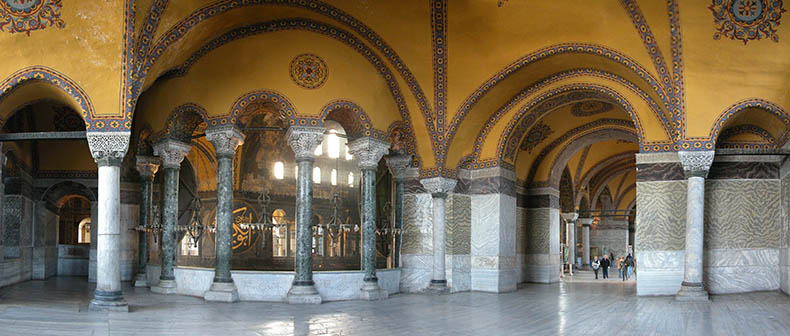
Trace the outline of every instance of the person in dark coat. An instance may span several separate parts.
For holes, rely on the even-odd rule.
[[[629,254],[628,254],[623,263],[623,281],[628,280],[629,276],[628,272],[633,265],[634,261],[633,257]]]
[[[602,270],[602,273],[603,279],[607,279],[608,277],[608,269],[610,265],[610,261],[607,255],[604,255],[602,260],[601,261],[600,266]]]

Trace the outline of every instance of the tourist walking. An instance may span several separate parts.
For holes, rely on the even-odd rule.
[[[623,278],[623,271],[624,263],[624,259],[625,258],[621,257],[617,259],[617,266],[619,274],[618,278]]]
[[[601,261],[598,258],[598,256],[595,256],[593,261],[592,262],[592,267],[595,274],[595,278],[597,281],[598,277],[598,272],[601,265]]]
[[[608,278],[608,271],[611,263],[607,255],[603,255],[603,259],[601,261],[600,266],[602,270],[602,274],[604,280]]]
[[[623,281],[628,280],[630,277],[631,268],[633,264],[633,257],[629,253],[624,260],[623,279]]]

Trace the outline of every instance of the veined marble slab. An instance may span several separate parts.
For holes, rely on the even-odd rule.
[[[683,280],[684,272],[684,251],[636,251],[636,255],[638,275],[636,280],[637,286],[637,295],[641,296],[664,295],[673,295],[677,293]]]

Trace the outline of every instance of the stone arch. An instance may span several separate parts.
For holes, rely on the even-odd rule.
[[[312,126],[321,126],[322,124],[319,119],[313,117],[303,118],[299,118],[297,111],[294,105],[287,97],[280,93],[272,90],[255,90],[242,95],[238,97],[231,107],[229,113],[225,115],[212,117],[208,119],[208,123],[209,127],[213,127],[227,125],[236,125],[237,127],[244,128],[251,118],[262,110],[267,108],[271,111],[276,111],[282,120],[288,120],[289,125]]]
[[[55,208],[59,208],[62,204],[64,200],[70,196],[78,195],[84,198],[91,202],[96,202],[97,200],[96,194],[92,189],[81,183],[72,181],[62,181],[49,186],[42,195],[41,200],[52,206]]]
[[[626,152],[613,155],[597,163],[591,168],[585,174],[577,185],[581,186],[578,192],[577,201],[582,194],[581,188],[589,183],[593,177],[597,176],[599,172],[608,169],[613,169],[625,163],[635,164],[635,156],[636,152]],[[590,207],[588,203],[588,209],[595,209]],[[588,192],[592,192],[591,190],[587,190]],[[578,203],[577,206],[581,206]]]
[[[347,135],[352,138],[369,137],[373,137],[380,140],[386,140],[388,134],[373,127],[368,114],[358,105],[352,101],[344,100],[336,100],[327,104],[322,108],[320,117],[321,121],[332,120],[338,122],[344,129]]]
[[[152,139],[152,143],[164,138],[170,138],[180,140],[189,143],[194,132],[201,123],[207,122],[208,118],[204,108],[194,103],[186,103],[175,108],[168,117],[164,130],[159,135]]]
[[[754,109],[764,110],[774,116],[777,120],[785,125],[785,136],[788,132],[788,127],[790,127],[790,115],[780,106],[772,102],[766,100],[755,98],[750,98],[738,102],[730,106],[718,116],[709,133],[709,138],[713,147],[718,142],[721,131],[725,129],[730,119],[736,115],[744,113],[748,113]],[[779,143],[776,145],[783,145],[783,143]],[[785,141],[780,139],[780,142]]]
[[[550,170],[549,177],[549,186],[558,188],[562,170],[568,163],[573,155],[578,151],[594,143],[609,140],[623,140],[633,142],[638,142],[638,136],[632,132],[619,129],[601,129],[586,134],[565,145],[564,147],[555,158]],[[538,167],[533,164],[528,181],[534,182],[534,172]]]
[[[612,195],[611,191],[608,187],[608,183],[613,179],[617,177],[627,173],[635,169],[635,165],[625,165],[611,171],[608,171],[598,176],[603,176],[603,179],[598,183],[598,187],[593,193],[591,198],[592,202],[591,205],[593,209],[599,204],[602,193],[607,192],[611,202],[613,203],[617,200],[614,199],[615,195]]]
[[[23,86],[38,82],[44,83],[48,86],[60,91],[71,97],[72,101],[67,104],[79,112],[87,126],[88,130],[94,130],[93,120],[95,113],[93,105],[87,93],[74,81],[66,75],[46,66],[37,65],[21,69],[13,73],[0,82],[0,104],[10,95]]]

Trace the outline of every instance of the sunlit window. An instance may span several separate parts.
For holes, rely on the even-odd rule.
[[[196,246],[195,242],[189,234],[185,234],[181,241],[181,256],[199,256],[199,246]]]
[[[353,187],[354,177],[354,176],[353,172],[349,172],[348,177],[348,185],[352,187]]]
[[[331,158],[338,158],[340,153],[340,140],[336,133],[336,130],[330,130],[327,139],[328,140],[327,147],[328,156]]]
[[[299,171],[298,165],[293,168],[295,168],[294,171],[294,179],[298,179]]]
[[[318,167],[314,167],[313,172],[313,182],[317,184],[320,184],[321,182],[321,169]]]
[[[274,164],[274,177],[277,179],[283,179],[284,177],[284,163],[279,161]]]
[[[347,144],[345,147],[346,152],[345,159],[348,161],[353,159],[353,155],[349,152],[349,148]]]
[[[331,184],[334,186],[337,185],[337,171],[336,169],[332,169],[330,177]]]
[[[78,228],[78,243],[82,244],[83,243],[90,243],[91,218],[85,218],[79,223]]]
[[[322,151],[322,144],[319,144],[316,148],[314,152],[314,155],[317,156],[321,156],[323,152]]]

